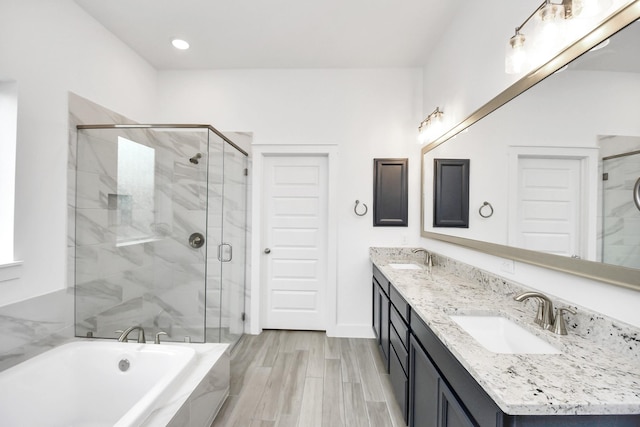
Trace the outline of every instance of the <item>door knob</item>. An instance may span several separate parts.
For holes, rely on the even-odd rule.
[[[271,251],[270,248],[265,248],[264,251],[265,254],[270,254]]]

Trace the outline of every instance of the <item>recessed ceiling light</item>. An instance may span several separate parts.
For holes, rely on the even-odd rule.
[[[189,43],[184,40],[175,38],[171,42],[172,44],[176,49],[183,50],[189,49],[190,46]]]

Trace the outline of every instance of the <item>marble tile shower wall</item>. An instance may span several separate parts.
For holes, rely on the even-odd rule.
[[[205,232],[207,197],[207,168],[206,155],[196,165],[188,160],[197,153],[207,153],[207,132],[166,132],[147,129],[111,130],[80,131],[78,153],[78,182],[87,182],[90,191],[78,190],[76,213],[76,326],[78,336],[90,331],[96,336],[113,337],[116,330],[139,324],[151,332],[164,331],[174,340],[182,340],[186,335],[195,341],[204,341],[204,311],[198,295],[205,285],[205,247],[195,249],[189,246],[188,239],[193,232]],[[146,193],[121,187],[123,164],[116,135],[154,149],[151,161],[154,177]],[[132,165],[130,172],[134,175],[145,166],[141,163]],[[144,199],[150,199],[145,208]]]
[[[597,206],[604,207],[598,211],[596,253],[597,259],[607,263],[634,268],[640,268],[640,218],[632,196],[636,181],[640,175],[640,153],[640,138],[631,136],[610,135],[601,137],[599,155],[599,177],[607,172],[607,179],[598,180],[598,199]],[[621,157],[614,157],[631,153],[637,153]]]

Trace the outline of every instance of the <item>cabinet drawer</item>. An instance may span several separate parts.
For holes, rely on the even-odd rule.
[[[392,306],[390,310],[390,320],[396,331],[398,337],[405,349],[408,349],[409,339],[409,329],[406,323],[402,319],[396,309]]]
[[[410,306],[395,288],[395,287],[391,285],[389,290],[389,294],[391,302],[395,306],[403,320],[408,324],[410,320],[410,313],[411,311]]]
[[[373,277],[374,279],[382,289],[386,295],[389,295],[389,282],[379,269],[374,265],[373,268]]]
[[[390,340],[392,345],[405,373],[408,374],[408,354],[407,350],[401,342],[397,332],[394,327],[390,327]],[[390,353],[394,353],[391,350]]]

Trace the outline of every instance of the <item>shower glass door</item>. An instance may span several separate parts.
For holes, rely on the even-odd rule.
[[[165,332],[169,341],[205,342],[205,312],[204,308],[207,249],[206,239],[216,240],[216,234],[207,236],[209,129],[79,127],[76,160],[75,299],[76,335],[113,338],[118,334],[114,332],[136,325],[144,327],[148,341],[158,332]]]
[[[216,206],[215,211],[209,213],[209,231],[219,226],[221,239],[215,248],[210,245],[208,264],[210,268],[207,277],[207,341],[235,343],[244,332],[245,292],[247,189],[247,155],[231,144],[212,132],[210,137],[217,143],[211,143],[211,147],[221,147],[222,155],[216,158],[220,158],[222,165],[211,162],[209,174],[209,200],[216,200],[209,207]],[[223,173],[218,173],[220,167]]]
[[[603,230],[603,243],[602,250],[603,262],[633,268],[640,269],[640,209],[634,201],[634,191],[636,184],[640,178],[640,152],[632,152],[603,159]]]

